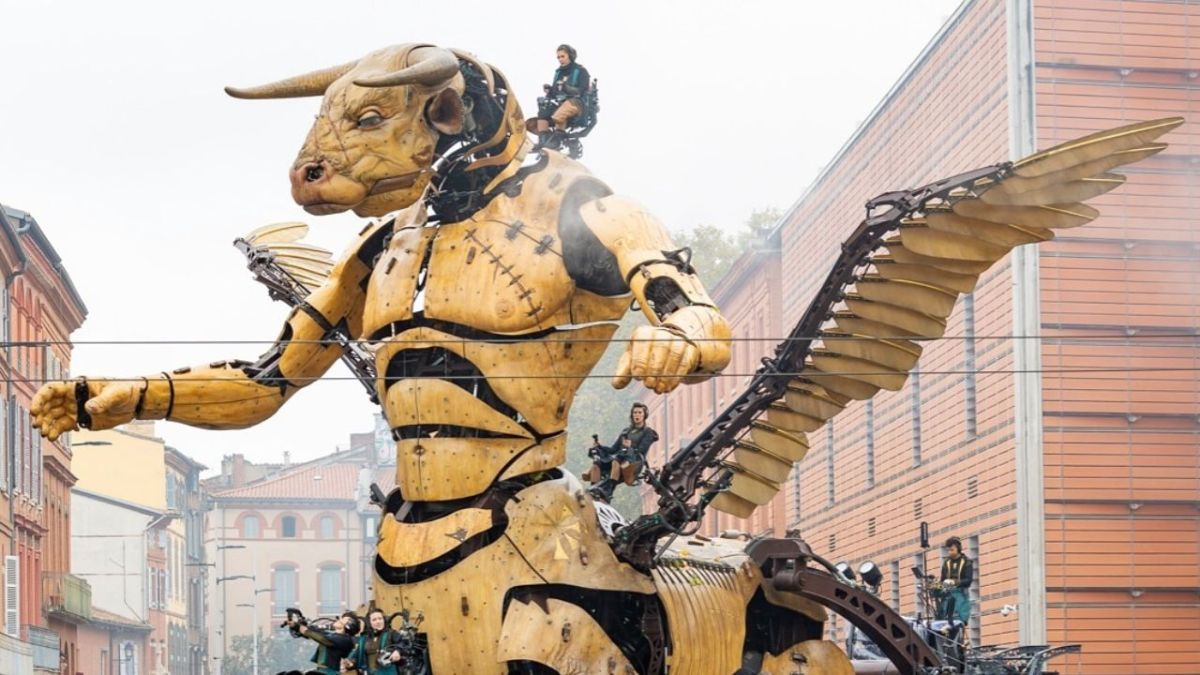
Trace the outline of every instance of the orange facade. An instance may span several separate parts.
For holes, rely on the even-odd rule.
[[[903,389],[851,407],[809,438],[812,448],[776,501],[745,522],[709,513],[707,532],[737,529],[757,534],[797,528],[816,551],[833,560],[874,560],[884,572],[882,596],[906,614],[916,610],[910,567],[921,563],[917,524],[927,521],[935,547],[924,556],[932,569],[941,561],[937,544],[952,534],[962,538],[980,573],[972,637],[981,643],[1080,642],[1085,653],[1054,663],[1064,673],[1194,673],[1200,636],[1200,343],[1200,236],[1196,215],[1200,210],[1200,6],[1186,3],[1105,0],[967,1],[779,224],[776,258],[749,252],[713,292],[738,336],[731,376],[646,401],[671,451],[706,425],[807,307],[870,196],[958,173],[1120,123],[1177,114],[1193,120],[1169,136],[1170,150],[1129,170],[1128,185],[1094,202],[1104,214],[1099,221],[994,265],[955,310],[945,339],[927,344],[918,370]]]
[[[70,571],[69,493],[76,477],[70,471],[70,450],[64,443],[44,440],[33,430],[29,410],[34,393],[46,379],[64,377],[69,366],[70,352],[69,335],[82,324],[87,311],[49,240],[32,216],[19,210],[0,205],[0,273],[4,278],[2,339],[7,343],[0,354],[0,366],[5,378],[4,400],[0,413],[0,448],[5,449],[0,461],[0,556],[15,558],[18,583],[14,590],[17,615],[0,617],[0,629],[34,646],[33,666],[75,669],[77,651],[76,632],[86,613],[77,603],[65,601],[61,581]]]
[[[1034,3],[1037,139],[1045,147],[1094,128],[1163,115],[1184,115],[1190,122],[1171,135],[1169,151],[1132,169],[1126,186],[1095,201],[1104,218],[1044,250],[1041,263],[1042,326],[1049,338],[1042,343],[1043,365],[1047,637],[1052,641],[1084,642],[1087,673],[1197,673],[1200,636],[1200,404],[1198,328],[1200,324],[1200,126],[1200,5],[1179,3],[1057,0]],[[1129,369],[1112,371],[1114,362]]]

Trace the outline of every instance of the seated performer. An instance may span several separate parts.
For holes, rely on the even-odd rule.
[[[354,637],[358,634],[361,626],[358,617],[351,612],[346,612],[333,623],[331,631],[308,626],[307,621],[298,611],[289,610],[285,624],[295,636],[307,638],[317,643],[317,648],[310,660],[317,666],[311,671],[323,675],[338,675],[341,671],[342,661],[348,657],[355,645]]]
[[[944,543],[950,555],[943,561],[940,578],[943,587],[943,591],[938,610],[938,619],[955,620],[965,624],[969,621],[971,610],[968,590],[973,580],[973,562],[963,554],[961,540],[957,537],[951,537]]]
[[[551,84],[544,85],[546,105],[540,106],[535,130],[544,143],[551,137],[551,128],[558,133],[565,130],[571,119],[583,112],[583,102],[581,98],[587,91],[590,85],[590,77],[588,71],[576,62],[576,50],[568,44],[561,44],[557,49],[556,55],[560,65],[556,70]]]
[[[648,409],[643,403],[635,402],[630,409],[630,425],[623,430],[612,445],[607,448],[597,445],[588,454],[596,458],[605,457],[609,458],[609,466],[605,467],[597,460],[598,471],[594,470],[593,475],[599,475],[601,479],[597,485],[592,488],[593,495],[605,502],[610,502],[616,485],[622,481],[629,485],[634,484],[635,480],[646,460],[646,454],[652,444],[658,440],[658,433],[646,424]],[[615,460],[616,468],[610,466]]]

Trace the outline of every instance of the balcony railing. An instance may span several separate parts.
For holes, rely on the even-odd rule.
[[[68,620],[90,620],[92,616],[91,587],[87,581],[71,574],[58,572],[43,572],[43,595],[46,613],[59,615]]]
[[[59,637],[56,632],[45,627],[34,625],[24,625],[24,637],[31,647],[34,670],[46,670],[56,673],[60,672],[60,648]]]

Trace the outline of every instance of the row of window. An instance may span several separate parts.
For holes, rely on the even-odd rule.
[[[289,607],[298,607],[301,602],[310,602],[300,591],[302,586],[298,567],[288,564],[281,564],[272,568],[272,611],[274,615],[283,616]],[[317,571],[317,611],[323,615],[334,614],[343,610],[346,601],[344,593],[344,567],[340,564],[330,563],[319,567]],[[303,587],[311,588],[310,584]]]
[[[32,425],[32,416],[26,408],[17,403],[13,408],[11,416],[9,407],[0,403],[0,489],[8,489],[11,469],[15,492],[24,495],[37,504],[41,504],[43,487],[43,438]],[[11,431],[16,450],[13,454],[14,465],[10,466],[8,459],[9,453],[3,450],[8,447],[11,420],[13,427]]]
[[[257,514],[249,513],[241,517],[240,536],[243,538],[254,539],[263,537],[264,519]],[[316,519],[314,527],[318,539],[335,539],[339,534],[338,521],[333,515],[321,515]],[[281,538],[297,538],[303,525],[295,515],[285,515],[280,517],[277,522],[277,536]]]
[[[8,303],[0,296],[0,335],[9,336],[15,344],[10,351],[14,373],[23,378],[37,380],[58,380],[67,378],[65,369],[50,345],[20,344],[41,341],[47,339],[42,330],[40,318],[45,311],[40,303],[36,304],[37,316],[33,316],[28,308],[35,308],[34,297],[28,287],[22,288],[19,282],[13,290],[12,300],[15,319],[12,327],[8,326]]]

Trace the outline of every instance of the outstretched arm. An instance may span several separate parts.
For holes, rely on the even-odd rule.
[[[334,269],[325,285],[311,294],[302,305],[293,310],[274,346],[255,361],[222,361],[139,377],[120,379],[83,378],[73,381],[48,383],[36,394],[31,409],[37,429],[51,440],[68,431],[84,427],[97,430],[111,428],[135,419],[151,420],[166,419],[204,428],[221,429],[243,428],[259,423],[274,414],[296,391],[319,378],[342,355],[341,347],[330,338],[338,325],[356,336],[360,328],[364,294],[362,280],[369,274],[371,256],[362,255],[362,244],[378,227],[368,231]]]
[[[685,378],[690,382],[706,379],[724,369],[730,359],[730,328],[703,287],[689,261],[690,256],[675,249],[661,223],[632,200],[617,196],[609,196],[586,203],[580,210],[583,221],[604,247],[615,259],[617,269],[652,325],[640,327],[633,333],[629,348],[620,361],[614,387],[623,388],[632,379],[642,380],[647,387],[659,393],[666,393],[676,388]]]

